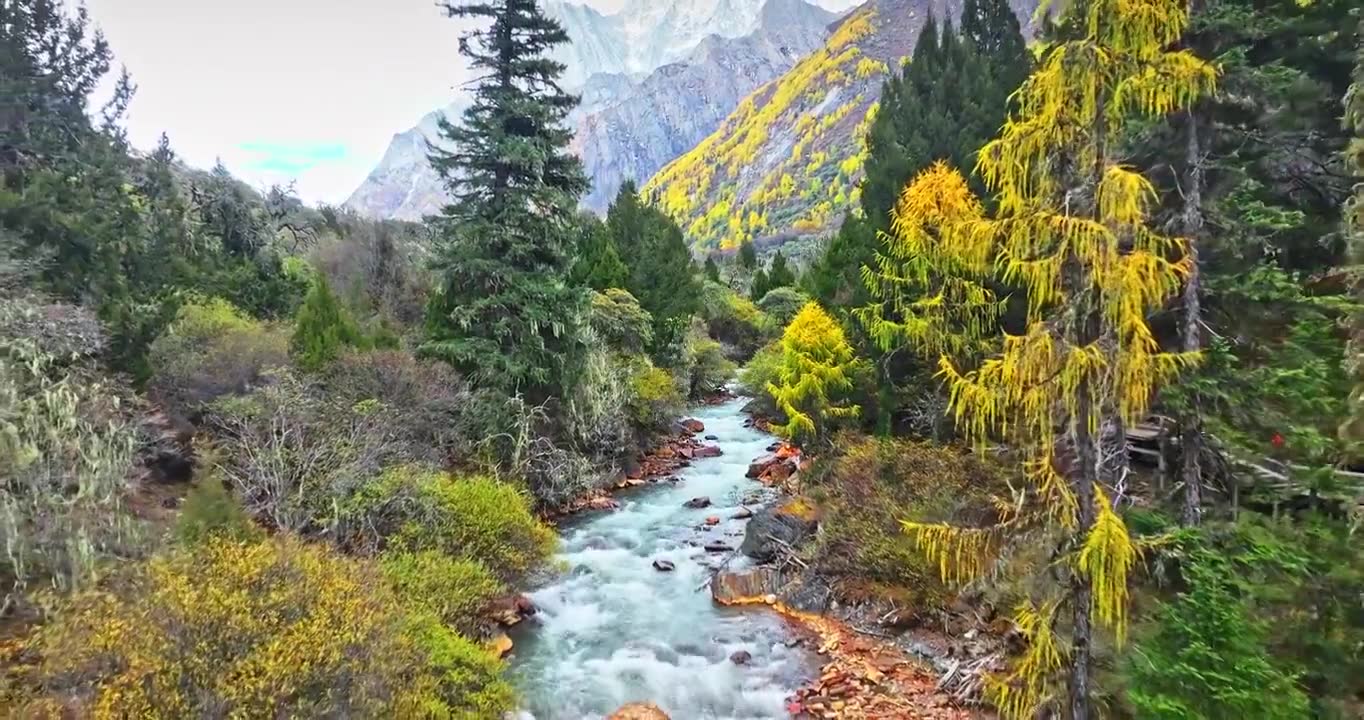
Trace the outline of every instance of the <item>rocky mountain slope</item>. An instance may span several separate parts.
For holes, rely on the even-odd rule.
[[[584,205],[602,211],[624,179],[646,180],[660,167],[707,136],[747,93],[793,66],[803,56],[821,46],[837,15],[801,0],[643,0],[629,4],[620,14],[608,15],[562,0],[548,0],[544,8],[563,23],[573,41],[558,56],[569,68],[566,84],[582,95],[582,103],[568,120],[575,129],[575,146],[595,184]],[[438,210],[444,199],[443,187],[426,160],[426,141],[436,137],[436,119],[442,111],[456,116],[467,102],[462,96],[446,108],[429,114],[415,127],[395,135],[381,161],[344,205],[370,217],[416,220]],[[820,0],[821,4],[846,5],[848,0]]]
[[[821,48],[807,56],[784,75],[767,83],[745,98],[712,134],[657,173],[643,189],[682,225],[690,240],[699,248],[733,248],[744,240],[787,235],[812,235],[829,231],[848,209],[856,208],[865,152],[864,138],[877,111],[880,92],[888,73],[910,55],[928,16],[959,18],[962,0],[872,0],[845,17]],[[1026,22],[1037,4],[1035,0],[1013,0],[1014,11]]]

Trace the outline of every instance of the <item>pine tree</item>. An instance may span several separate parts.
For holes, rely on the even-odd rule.
[[[671,354],[684,335],[692,316],[700,307],[702,286],[697,277],[692,257],[681,230],[673,220],[660,210],[646,203],[631,180],[624,183],[608,210],[606,224],[608,237],[618,250],[627,270],[626,288],[654,318],[653,346],[654,355]]]
[[[767,273],[765,269],[759,268],[753,275],[750,283],[749,294],[750,299],[757,303],[769,291],[771,287]]]
[[[572,284],[602,292],[609,288],[625,288],[627,283],[628,271],[620,257],[604,223],[595,216],[588,214],[579,219],[579,236],[577,246],[577,255],[570,278]]]
[[[1021,448],[1032,483],[1032,507],[1007,512],[1002,526],[977,530],[908,522],[923,549],[940,562],[946,580],[978,576],[1011,526],[1043,521],[1060,535],[1066,579],[1042,600],[1021,608],[1015,619],[1031,645],[1009,676],[989,680],[987,694],[1005,718],[1033,718],[1053,675],[1069,664],[1068,718],[1091,718],[1092,621],[1112,629],[1121,643],[1127,624],[1127,574],[1137,554],[1122,519],[1114,512],[1105,488],[1113,466],[1101,462],[1102,435],[1143,417],[1157,387],[1196,358],[1162,352],[1146,319],[1176,293],[1188,270],[1181,240],[1162,236],[1148,225],[1155,189],[1145,176],[1120,162],[1119,138],[1132,117],[1157,118],[1188,107],[1212,89],[1216,71],[1191,53],[1166,49],[1184,32],[1186,8],[1179,0],[1144,0],[1136,6],[1116,0],[1097,0],[1069,7],[1063,19],[1070,37],[1054,45],[1018,93],[1018,111],[980,152],[979,177],[994,193],[995,213],[989,216],[963,176],[942,166],[930,169],[905,188],[896,205],[895,240],[917,250],[943,278],[980,283],[1001,267],[1005,278],[1026,292],[1028,303],[1023,333],[1002,337],[1002,351],[971,369],[945,355],[939,363],[959,425],[978,439],[1005,437]],[[1069,651],[1063,653],[1055,633],[1057,614],[1067,605],[1071,612]],[[921,325],[907,318],[896,331],[930,330],[931,317]]]
[[[479,75],[471,103],[458,126],[442,118],[439,133],[452,150],[431,146],[430,162],[443,179],[452,201],[433,222],[438,238],[434,267],[439,277],[429,308],[424,354],[446,360],[481,383],[510,392],[521,391],[536,399],[558,393],[585,308],[585,291],[568,283],[574,215],[578,198],[588,186],[579,161],[566,151],[571,135],[563,123],[578,99],[561,91],[558,81],[566,68],[548,53],[570,40],[560,24],[544,15],[534,0],[493,0],[443,5],[450,17],[488,22],[462,36],[459,48]]]
[[[717,284],[721,282],[719,267],[713,255],[709,255],[706,259],[703,268],[703,273],[706,279]]]
[[[295,328],[291,340],[291,354],[298,365],[306,370],[315,371],[322,369],[339,357],[346,347],[364,347],[365,339],[348,310],[342,306],[331,290],[325,274],[318,272],[312,287],[295,317]]]
[[[793,287],[796,283],[796,277],[789,267],[786,258],[779,249],[775,254],[767,271],[767,291],[782,287]]]
[[[738,262],[740,267],[746,270],[751,271],[757,267],[757,259],[756,248],[751,240],[745,239],[740,245],[738,253]]]

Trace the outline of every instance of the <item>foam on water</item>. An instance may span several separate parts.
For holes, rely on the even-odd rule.
[[[762,609],[717,608],[702,585],[713,565],[724,559],[689,543],[722,540],[737,548],[744,523],[732,519],[744,494],[760,487],[744,477],[750,459],[762,453],[772,436],[743,427],[742,399],[703,409],[696,415],[723,450],[724,456],[698,460],[678,474],[683,482],[646,487],[621,497],[621,509],[588,517],[564,529],[560,559],[565,571],[530,594],[541,612],[517,636],[511,667],[526,707],[521,717],[536,720],[574,720],[602,718],[628,702],[650,701],[659,705],[675,720],[702,719],[754,720],[786,717],[784,700],[813,672],[813,662],[803,649],[786,647],[791,636],[782,619]],[[686,499],[708,495],[714,504],[698,511],[682,507]],[[749,651],[753,658],[746,666],[735,666],[728,657],[737,650]],[[651,565],[655,559],[671,560],[677,566],[675,572],[657,572]],[[698,531],[706,516],[723,518],[719,526]]]

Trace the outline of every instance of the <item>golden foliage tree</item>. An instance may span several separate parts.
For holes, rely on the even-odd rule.
[[[767,389],[786,418],[786,423],[775,428],[779,433],[797,443],[812,443],[827,440],[831,426],[838,419],[856,417],[861,409],[848,401],[855,385],[854,379],[860,364],[840,325],[816,303],[810,302],[805,305],[787,327],[780,342],[781,359],[775,382],[768,382]]]
[[[1068,717],[1089,719],[1093,620],[1122,639],[1126,628],[1127,576],[1137,551],[1105,488],[1126,459],[1104,458],[1101,439],[1143,416],[1157,387],[1196,357],[1162,351],[1145,319],[1176,293],[1189,268],[1181,239],[1165,237],[1147,226],[1155,189],[1138,170],[1120,164],[1115,145],[1126,124],[1134,118],[1154,118],[1186,107],[1213,89],[1216,70],[1187,51],[1170,50],[1187,23],[1186,7],[1178,0],[1090,0],[1069,5],[1061,21],[1065,39],[1051,46],[1017,96],[1018,110],[980,154],[977,171],[995,196],[996,212],[987,216],[958,173],[942,166],[929,168],[906,187],[898,201],[886,257],[867,275],[870,288],[897,311],[871,322],[872,334],[941,351],[940,372],[950,387],[952,408],[959,426],[975,438],[1004,438],[1022,453],[1031,487],[1001,512],[1001,525],[983,530],[905,523],[924,551],[938,559],[945,578],[963,582],[988,571],[1003,538],[1020,525],[1035,524],[1057,538],[1061,587],[1019,609],[1015,618],[1031,647],[1006,676],[992,678],[986,693],[1006,718],[1031,718],[1050,694],[1048,684],[1069,665]],[[1027,295],[1025,326],[1020,334],[1004,334],[998,352],[968,368],[960,357],[995,309],[981,283],[995,275]],[[1064,607],[1070,609],[1069,646],[1061,641]],[[900,292],[906,285],[918,289],[913,297]]]

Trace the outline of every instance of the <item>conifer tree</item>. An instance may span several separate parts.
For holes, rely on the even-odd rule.
[[[775,254],[767,271],[767,291],[781,287],[793,287],[796,283],[796,277],[789,267],[786,258],[779,249]]]
[[[834,424],[841,419],[856,418],[861,408],[848,401],[854,387],[854,379],[861,365],[838,323],[814,301],[805,305],[786,328],[780,341],[781,359],[775,382],[769,383],[766,388],[787,420],[775,429],[794,443],[809,445],[826,441]]]
[[[750,283],[749,298],[755,302],[761,300],[771,287],[767,273],[765,269],[759,268],[753,275]]]
[[[576,258],[570,280],[574,285],[586,287],[601,292],[609,288],[625,288],[629,272],[620,257],[604,223],[595,216],[588,214],[579,219],[580,226]]]
[[[625,287],[654,318],[654,345],[651,349],[657,354],[675,346],[684,335],[692,314],[699,309],[702,287],[697,277],[692,257],[680,228],[663,212],[645,202],[632,180],[624,183],[608,210],[606,224],[608,237],[618,250],[627,270]]]
[[[431,146],[430,159],[453,199],[433,221],[438,239],[434,266],[439,278],[428,309],[427,336],[421,352],[447,361],[483,384],[512,392],[521,391],[538,400],[559,391],[585,309],[585,292],[568,283],[576,203],[588,185],[579,161],[566,150],[571,134],[563,122],[578,100],[561,89],[558,82],[565,68],[548,53],[570,39],[559,23],[545,16],[534,0],[488,0],[481,2],[444,2],[448,16],[482,23],[462,36],[459,48],[479,75],[471,104],[458,125],[442,118],[440,134],[452,150]]]
[[[312,287],[297,314],[294,332],[291,339],[291,353],[298,365],[306,370],[313,371],[320,370],[340,356],[344,348],[364,346],[364,337],[347,309],[342,306],[331,290],[325,274],[317,273]]]
[[[714,256],[711,255],[706,258],[703,268],[703,272],[707,280],[718,284],[721,282],[719,268]]]
[[[1018,111],[980,152],[979,175],[994,194],[995,213],[988,215],[963,176],[942,166],[928,170],[903,190],[896,208],[895,240],[917,250],[942,276],[981,282],[1002,267],[1005,279],[1025,290],[1028,299],[1024,333],[1002,337],[1002,351],[972,369],[945,355],[939,363],[959,425],[976,438],[1005,437],[1021,448],[1032,484],[1027,507],[1009,510],[1000,526],[978,530],[908,522],[922,549],[940,562],[946,580],[979,576],[1010,529],[1029,522],[1041,523],[1056,535],[1066,577],[1059,588],[1018,611],[1016,619],[1030,646],[1009,675],[990,679],[986,692],[1005,718],[1034,718],[1052,676],[1068,665],[1067,717],[1078,720],[1091,718],[1093,621],[1112,629],[1121,643],[1127,625],[1127,574],[1135,559],[1136,550],[1108,495],[1113,488],[1100,449],[1102,431],[1143,417],[1157,387],[1195,358],[1161,351],[1146,318],[1176,293],[1188,269],[1180,239],[1164,237],[1150,227],[1148,214],[1156,192],[1146,176],[1121,163],[1117,140],[1132,117],[1155,118],[1186,108],[1213,88],[1215,69],[1189,52],[1167,50],[1182,35],[1188,16],[1179,0],[1094,0],[1069,7],[1064,19],[1071,38],[1054,45],[1018,93]],[[1065,650],[1056,634],[1058,612],[1069,607],[1071,641]],[[934,323],[909,319],[897,331],[928,331]]]
[[[751,271],[757,267],[757,258],[756,249],[753,243],[750,239],[745,239],[740,245],[738,252],[738,263],[741,268]]]

